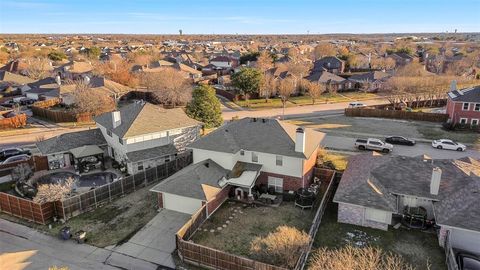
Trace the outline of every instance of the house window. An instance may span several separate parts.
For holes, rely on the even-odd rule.
[[[283,157],[278,155],[276,157],[276,165],[279,166],[283,166]]]
[[[240,150],[240,155],[242,156],[246,155],[245,154],[244,150]]]
[[[252,160],[251,158],[252,162],[258,162],[258,154],[254,152],[252,152]]]
[[[468,119],[466,118],[460,118],[460,124],[467,124]]]
[[[480,111],[480,103],[476,103],[474,109],[476,111]]]
[[[479,120],[480,119],[472,119],[471,121],[471,125],[474,126],[478,126]]]
[[[107,130],[107,135],[111,137],[112,137],[112,131],[111,130]]]
[[[138,161],[137,166],[138,171],[142,171],[144,169],[143,164],[143,162],[139,162]]]
[[[283,179],[281,178],[273,177],[269,176],[268,179],[268,188],[273,187],[275,188],[275,192],[283,192]]]
[[[463,105],[462,110],[467,111],[469,110],[469,103],[463,103]]]
[[[123,139],[121,138],[119,138],[119,143],[123,145]]]

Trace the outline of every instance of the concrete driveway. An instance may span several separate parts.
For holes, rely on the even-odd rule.
[[[113,249],[115,252],[133,257],[159,265],[175,269],[175,265],[171,254],[176,249],[175,236],[176,232],[190,219],[191,215],[165,209],[161,209],[159,213],[127,242]]]

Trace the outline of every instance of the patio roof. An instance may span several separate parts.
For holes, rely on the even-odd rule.
[[[70,150],[70,151],[75,158],[79,158],[96,155],[103,154],[104,152],[101,148],[96,145],[86,145],[84,146],[78,147]]]
[[[228,174],[227,177],[220,180],[219,185],[223,187],[228,184],[241,187],[250,188],[254,185],[257,178],[260,173],[262,166],[261,164],[242,162],[238,161],[232,169]]]

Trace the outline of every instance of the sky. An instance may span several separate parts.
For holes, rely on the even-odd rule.
[[[349,33],[397,33],[452,32],[456,29],[460,32],[480,32],[480,0],[302,0],[224,0],[220,1],[214,0],[84,0],[0,0],[0,33],[114,33],[137,34],[178,34],[180,29],[186,34],[306,34]]]

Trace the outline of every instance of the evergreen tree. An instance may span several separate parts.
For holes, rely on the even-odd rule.
[[[223,121],[220,102],[215,94],[215,90],[211,86],[205,85],[200,85],[193,90],[191,102],[187,105],[186,112],[189,116],[195,119],[204,123],[206,128],[210,128],[217,127],[222,125]]]

